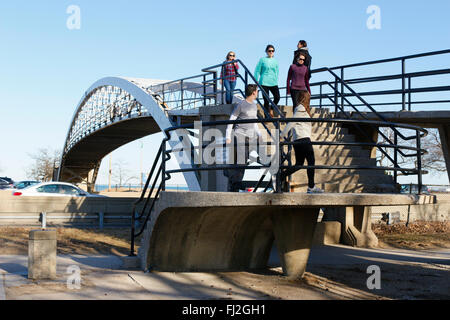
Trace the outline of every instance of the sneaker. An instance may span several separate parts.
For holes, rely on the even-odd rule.
[[[311,188],[308,187],[307,192],[308,194],[319,193],[323,193],[325,192],[321,189],[317,187]]]

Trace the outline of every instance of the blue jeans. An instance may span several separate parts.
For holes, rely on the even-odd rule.
[[[227,104],[231,104],[233,99],[233,92],[236,86],[236,81],[232,81],[225,79],[224,81],[224,85],[226,89],[226,102]]]

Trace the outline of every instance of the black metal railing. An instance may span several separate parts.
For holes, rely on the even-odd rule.
[[[417,102],[411,101],[411,93],[420,92],[446,91],[450,89],[446,86],[440,87],[411,88],[411,78],[450,74],[450,68],[423,72],[405,73],[405,61],[421,57],[450,53],[450,49],[437,52],[375,61],[330,68],[313,69],[314,74],[325,73],[332,76],[332,81],[323,81],[311,84],[311,88],[319,88],[319,94],[312,94],[312,101],[319,101],[318,107],[334,106],[334,118],[310,118],[304,119],[292,118],[286,119],[284,114],[263,89],[242,61],[238,60],[227,62],[202,69],[202,74],[181,79],[146,88],[166,110],[189,109],[207,106],[215,106],[224,104],[226,91],[223,82],[225,75],[218,77],[218,73],[229,63],[238,63],[242,72],[235,75],[239,83],[234,92],[244,97],[243,90],[248,83],[256,83],[262,96],[267,99],[277,118],[272,118],[258,96],[257,102],[265,117],[258,116],[258,119],[252,120],[203,122],[203,127],[243,123],[257,123],[262,125],[269,137],[273,138],[267,126],[270,122],[279,133],[281,125],[292,121],[337,123],[355,128],[369,142],[348,142],[312,141],[312,145],[347,146],[357,146],[378,149],[392,165],[380,166],[329,166],[290,166],[290,152],[295,142],[283,141],[278,144],[279,167],[275,179],[274,192],[281,192],[280,170],[295,167],[295,169],[313,169],[372,170],[392,171],[397,184],[398,171],[406,175],[417,175],[419,190],[422,183],[422,155],[427,152],[421,148],[421,138],[428,134],[426,130],[416,126],[389,122],[376,110],[362,96],[371,96],[392,94],[400,92],[402,96],[402,110],[406,110],[406,95],[408,95],[408,109]],[[268,173],[269,164],[260,164],[256,166],[230,164],[209,166],[195,165],[189,168],[166,170],[166,162],[175,150],[166,150],[166,144],[170,139],[171,131],[179,129],[194,129],[193,124],[173,126],[165,131],[166,137],[162,142],[140,198],[133,207],[132,220],[132,247],[130,255],[134,255],[134,239],[142,233],[161,192],[165,190],[165,181],[170,180],[171,174],[191,171],[198,175],[200,171],[239,169],[266,169],[254,187],[254,193],[259,189]],[[402,73],[398,75],[344,79],[345,70],[353,67],[391,62],[402,61]],[[402,90],[357,92],[349,85],[381,81],[395,80],[402,79]],[[413,168],[401,167],[398,162],[398,156],[417,158]],[[369,126],[384,139],[383,144],[373,140],[362,126]],[[372,121],[357,107],[362,107],[370,111],[379,121]],[[380,130],[381,126],[391,128],[394,136],[393,140]],[[415,142],[415,146],[399,144],[399,140]],[[415,131],[413,135],[406,135],[398,129]],[[358,115],[362,120],[352,119],[349,110]],[[136,207],[145,201],[140,213],[136,215]],[[263,189],[265,193],[271,185],[270,180]],[[206,146],[193,147],[192,153]],[[140,229],[136,232],[137,222],[141,222]],[[336,74],[335,70],[340,70],[340,77]],[[357,99],[356,103],[350,101],[350,98]],[[407,79],[409,84],[408,88],[404,85]],[[388,149],[393,150],[393,155],[389,154]],[[323,103],[324,99],[331,104]],[[287,106],[288,97],[285,96]]]
[[[407,72],[407,62],[422,58],[428,58],[427,63],[433,63],[432,58],[436,58],[450,54],[450,49],[423,53],[393,58],[370,61],[328,68],[321,68],[312,70],[313,79],[319,76],[326,75],[330,70],[339,75],[339,78],[349,85],[358,85],[360,88],[362,85],[377,84],[380,86],[386,86],[390,89],[378,90],[369,90],[369,88],[364,88],[358,89],[359,96],[375,98],[382,101],[371,102],[371,106],[382,107],[393,107],[388,110],[384,108],[384,111],[412,111],[414,105],[440,105],[445,104],[450,105],[450,86],[446,84],[444,85],[428,85],[420,86],[414,84],[413,80],[417,80],[416,83],[425,82],[429,84],[439,81],[444,76],[450,76],[450,68],[439,68],[428,70]],[[311,99],[315,106],[320,108],[327,107],[334,107],[336,103],[325,103],[329,96],[335,96],[335,91],[339,91],[340,103],[342,109],[349,107],[344,98],[350,98],[355,97],[353,93],[347,91],[343,84],[327,92],[327,87],[334,83],[334,77],[330,80],[319,81],[310,84],[313,93]],[[371,75],[363,68],[368,67],[374,67],[378,70],[393,63],[397,63],[401,72],[384,75]],[[280,87],[281,95],[281,101],[285,101],[285,105],[289,105],[289,97],[286,92],[287,87]],[[350,71],[363,74],[367,72],[367,76],[361,77],[345,77]],[[425,94],[432,93],[431,97],[422,97],[418,99],[414,99],[415,94]],[[436,99],[435,93],[446,93],[446,98]],[[354,106],[359,107],[365,107],[364,103],[355,103]],[[389,65],[389,71],[396,66]],[[420,66],[420,62],[416,62],[416,66]],[[387,100],[387,97],[395,97]],[[443,82],[448,84],[448,80]]]
[[[229,161],[225,164],[204,165],[200,164],[189,168],[167,169],[166,162],[171,159],[171,154],[178,152],[192,152],[181,148],[171,149],[166,148],[171,136],[171,132],[179,129],[192,130],[196,127],[192,124],[178,125],[164,130],[165,136],[160,146],[140,197],[134,204],[132,212],[131,235],[131,244],[130,255],[135,255],[135,238],[142,234],[149,219],[161,192],[165,190],[166,182],[171,179],[172,174],[188,172],[215,171],[239,169],[252,170],[259,170],[264,169],[267,175],[267,169],[273,166],[272,161],[279,161],[276,174],[273,175],[275,179],[274,192],[282,192],[280,173],[288,168],[303,169],[312,168],[318,170],[361,170],[402,171],[417,175],[419,188],[421,191],[422,180],[421,156],[427,152],[421,146],[420,139],[428,134],[427,130],[409,124],[388,123],[390,127],[413,131],[414,135],[408,136],[416,139],[416,146],[387,143],[318,141],[312,141],[312,145],[321,145],[350,147],[354,146],[387,148],[411,152],[407,156],[416,158],[415,166],[411,168],[400,167],[396,164],[389,166],[363,165],[336,165],[292,166],[285,164],[286,160],[282,158],[283,150],[287,147],[292,146],[297,142],[288,140],[282,141],[273,141],[273,136],[280,136],[281,125],[293,122],[328,123],[345,124],[356,123],[368,125],[385,126],[385,122],[377,121],[342,119],[298,118],[273,118],[271,119],[237,120],[227,120],[207,122],[202,122],[202,133],[204,128],[212,128],[222,125],[252,123],[277,123],[274,127],[278,134],[273,135],[266,141],[263,149],[267,150],[267,146],[276,145],[276,150],[269,163],[261,163],[257,166],[247,164],[236,164]],[[213,142],[209,144],[193,147],[197,150],[213,147],[231,148],[233,146],[220,143]],[[254,192],[258,191],[263,181],[262,177],[255,186]],[[269,178],[263,192],[267,191],[273,181]],[[138,213],[137,208],[142,202],[143,204]]]

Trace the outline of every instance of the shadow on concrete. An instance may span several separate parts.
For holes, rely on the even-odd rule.
[[[307,271],[311,273],[348,286],[357,289],[394,299],[450,299],[450,250],[443,251],[425,252],[405,250],[365,249],[334,245],[313,248],[308,262]],[[372,265],[380,266],[381,273],[381,289],[369,290],[367,286],[368,278],[373,274],[367,272],[367,268]]]

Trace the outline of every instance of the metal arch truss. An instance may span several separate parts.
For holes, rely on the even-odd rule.
[[[62,170],[67,170],[66,172],[70,173],[69,168],[64,168],[65,159],[67,154],[82,140],[85,139],[95,132],[104,128],[129,119],[141,117],[152,117],[162,131],[174,125],[169,118],[168,113],[171,109],[162,100],[159,95],[151,90],[151,86],[157,85],[164,82],[160,80],[130,78],[110,77],[99,80],[90,87],[81,100],[74,114],[66,139],[61,158],[61,165],[58,171],[58,180],[61,178]],[[200,190],[197,176],[191,173],[188,175],[184,175],[188,186],[192,191],[196,191]],[[180,167],[191,167],[191,160],[177,158]],[[89,184],[95,183],[97,169],[96,171],[94,167],[93,179],[87,178]]]
[[[149,114],[147,109],[130,94],[119,87],[111,85],[107,85],[95,89],[83,105],[76,115],[69,132],[68,139],[64,149],[65,154],[70,151],[75,144],[90,134],[106,126],[114,124],[115,122],[130,118],[138,117]]]

